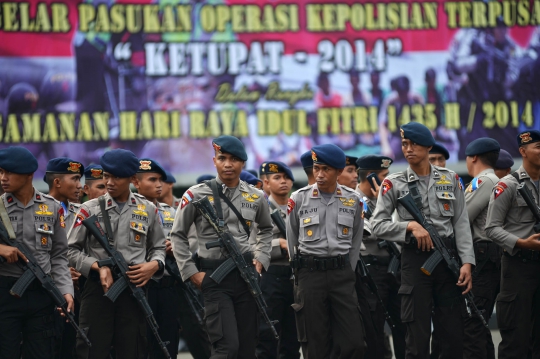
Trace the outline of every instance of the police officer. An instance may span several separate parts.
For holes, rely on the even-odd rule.
[[[86,167],[84,171],[85,183],[83,187],[83,191],[87,196],[89,201],[96,198],[107,193],[106,184],[105,180],[103,178],[103,168],[99,165],[93,164]]]
[[[358,182],[358,177],[356,161],[359,158],[346,155],[346,165],[342,173],[338,177],[337,181],[340,185],[348,187],[354,190],[357,186]]]
[[[316,182],[313,173],[313,162],[312,155],[311,151],[306,151],[301,155],[300,160],[305,173],[306,173],[308,180],[308,185],[312,185]]]
[[[219,248],[206,249],[205,244],[217,240],[217,235],[209,223],[190,202],[207,196],[216,207],[216,197],[208,184],[214,185],[213,181],[191,187],[184,193],[180,207],[176,215],[171,235],[174,253],[183,279],[192,281],[194,285],[202,290],[205,305],[206,328],[212,347],[212,358],[254,358],[258,329],[258,309],[247,285],[241,277],[239,271],[235,269],[231,272],[218,284],[209,276],[226,261],[227,251]],[[219,200],[222,209],[223,219],[247,263],[253,263],[258,273],[269,267],[272,235],[272,224],[267,203],[263,192],[252,187],[239,179],[242,168],[247,160],[247,154],[241,141],[232,136],[220,136],[212,141],[215,152],[214,163],[217,170],[216,191],[222,191],[241,216],[236,215],[224,199]],[[194,222],[198,236],[199,268],[197,267],[189,249],[188,232]],[[258,239],[252,250],[248,241],[250,232],[255,222],[258,226]]]
[[[68,310],[73,311],[73,299],[74,291],[68,267],[66,234],[63,209],[59,203],[51,197],[36,190],[32,185],[33,175],[39,166],[36,158],[24,147],[10,147],[0,150],[0,182],[5,192],[0,198],[6,208],[10,223],[3,223],[7,227],[12,226],[17,241],[25,244],[45,273],[54,277],[56,285],[68,303]],[[54,318],[55,304],[47,292],[36,279],[19,299],[8,292],[23,273],[23,269],[16,263],[21,260],[26,261],[24,255],[16,248],[0,243],[0,254],[5,260],[0,266],[0,358],[19,358],[20,342],[23,337],[22,356],[26,358],[52,358],[54,354],[55,323]]]
[[[390,175],[382,183],[372,222],[374,235],[381,239],[403,242],[401,284],[399,292],[402,296],[401,318],[406,327],[406,358],[428,358],[433,306],[434,339],[438,339],[440,347],[440,358],[460,358],[463,354],[463,323],[461,313],[461,294],[470,291],[472,282],[471,277],[471,267],[475,262],[469,223],[463,194],[457,174],[447,169],[430,165],[428,157],[429,151],[435,142],[428,128],[418,122],[411,122],[401,127],[402,151],[409,165],[406,171]],[[423,213],[432,223],[449,248],[456,250],[462,263],[458,284],[442,260],[429,277],[419,270],[423,264],[433,254],[433,244],[428,234],[396,200],[416,187],[421,197]],[[397,221],[392,222],[392,213],[397,209]]]
[[[429,161],[432,165],[442,167],[446,167],[446,162],[450,157],[450,155],[447,149],[441,144],[437,142],[434,143],[436,144],[434,144],[429,152]]]
[[[363,231],[363,204],[358,194],[349,188],[338,184],[337,179],[346,165],[344,152],[333,144],[317,145],[312,148],[313,172],[317,182],[293,193],[288,203],[287,239],[290,254],[297,253],[298,257],[292,255],[292,264],[297,284],[295,288],[295,309],[298,339],[301,343],[304,358],[328,358],[332,353],[342,358],[363,358],[366,346],[362,321],[358,308],[358,300],[354,289],[355,281],[354,270],[357,264]]]
[[[144,314],[126,288],[113,303],[104,295],[114,283],[110,267],[99,267],[97,261],[108,257],[105,251],[100,245],[88,232],[82,221],[93,215],[97,215],[103,227],[103,215],[109,215],[113,232],[109,234],[116,248],[130,265],[128,275],[131,282],[142,288],[154,275],[161,276],[164,270],[165,240],[156,207],[141,195],[131,193],[130,186],[140,166],[139,160],[129,150],[115,149],[104,153],[100,160],[108,192],[105,196],[107,214],[101,213],[98,200],[94,199],[84,203],[77,214],[77,218],[68,235],[69,241],[68,256],[71,264],[87,278],[81,301],[80,318],[80,326],[89,328],[88,337],[93,344],[89,349],[79,337],[77,341],[77,353],[79,357],[92,358],[104,358],[108,356],[111,346],[114,346],[117,358],[142,358],[146,352],[146,323]]]
[[[266,188],[264,185],[265,181],[267,176],[265,171],[267,167],[265,162],[264,162],[260,165],[259,170],[259,178],[263,183],[263,190],[266,194],[269,197],[271,194],[270,189]]]
[[[500,145],[496,140],[484,137],[472,141],[465,150],[468,173],[473,179],[465,191],[465,199],[473,238],[476,266],[473,272],[473,292],[478,309],[482,311],[487,323],[493,311],[496,297],[499,291],[500,277],[500,249],[485,233],[485,225],[489,202],[493,188],[499,179],[495,174],[493,168],[496,164],[500,149]],[[464,318],[464,358],[495,358],[495,352],[490,330],[484,327],[480,319],[476,316]]]
[[[387,250],[379,248],[378,244],[380,240],[372,234],[364,235],[365,249],[361,249],[360,253],[364,261],[369,267],[369,271],[378,288],[378,293],[393,321],[392,336],[396,358],[405,358],[405,326],[400,322],[401,300],[398,293],[400,285],[401,272],[394,275],[388,273],[388,268],[391,258]],[[358,166],[358,176],[360,180],[357,189],[363,200],[365,213],[374,213],[377,202],[379,185],[389,174],[389,168],[393,161],[390,157],[379,155],[368,155],[359,158],[356,162]],[[376,317],[376,328],[379,338],[384,334],[385,315],[378,310]],[[372,308],[378,306],[377,298],[372,294],[368,296]],[[371,216],[366,214],[364,220],[365,227],[371,228]],[[371,183],[367,176],[374,173],[380,182],[373,179]]]
[[[266,323],[261,320],[260,327],[259,342],[257,348],[257,359],[275,358],[291,359],[300,358],[300,345],[297,339],[294,312],[291,306],[294,302],[293,285],[290,280],[292,273],[289,263],[289,258],[287,242],[285,234],[280,232],[278,227],[274,222],[271,258],[271,263],[267,272],[263,273],[260,283],[264,298],[268,306],[267,311],[270,319],[278,321],[277,329],[280,337],[279,343],[274,337],[270,329]],[[280,161],[266,161],[263,170],[265,174],[264,188],[270,191],[269,202],[271,211],[277,211],[286,223],[287,207],[289,195],[293,185],[294,177],[289,167]]]
[[[175,182],[176,184],[176,179],[169,171],[165,170],[166,175],[163,180],[163,187],[162,192],[158,200],[159,202],[164,203],[172,207],[176,210],[179,206],[181,200],[173,195],[173,189]]]
[[[497,319],[502,339],[498,349],[498,357],[502,359],[511,358],[526,358],[529,347],[529,338],[532,338],[532,358],[540,357],[540,233],[534,233],[537,221],[533,213],[517,190],[519,183],[524,184],[531,195],[536,206],[540,203],[539,183],[540,177],[540,131],[531,130],[520,133],[516,138],[523,161],[522,166],[515,172],[502,178],[495,187],[489,203],[485,230],[488,237],[504,249],[501,264],[501,288],[496,300]]]
[[[512,168],[510,168],[514,165],[514,161],[511,155],[506,150],[502,149],[501,149],[494,169],[496,174],[498,178],[502,178],[507,175],[511,173]]]

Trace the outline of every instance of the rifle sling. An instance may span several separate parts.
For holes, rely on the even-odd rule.
[[[410,182],[407,178],[407,171],[406,169],[403,173],[407,182],[410,194],[419,210],[422,212],[423,206],[422,202],[422,198],[419,192],[418,185],[417,181]]]
[[[213,193],[216,210],[217,215],[220,222],[220,227],[224,227],[223,212],[220,197],[224,201],[237,217],[244,229],[249,239],[250,236],[250,230],[244,218],[233,204],[222,191],[218,190],[217,181],[214,179],[210,180],[204,182],[209,187],[210,187]]]
[[[106,237],[110,245],[112,246],[112,237],[113,233],[111,224],[107,209],[106,208],[105,203],[105,196],[101,196],[98,201],[103,219],[105,230]]]
[[[11,240],[15,240],[16,236],[12,225],[8,215],[7,210],[5,206],[4,199],[5,195],[0,198],[0,217],[8,233],[8,235]]]

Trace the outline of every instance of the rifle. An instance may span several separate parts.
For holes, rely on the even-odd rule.
[[[536,204],[533,196],[530,191],[526,186],[524,182],[521,182],[518,186],[517,190],[525,201],[527,205],[531,211],[536,221],[534,228],[535,233],[540,233],[540,208]]]
[[[376,296],[381,307],[384,312],[385,318],[390,327],[394,328],[395,326],[392,319],[385,306],[378,292],[378,288],[369,271],[366,264],[360,255],[357,267],[357,271],[360,276],[366,283],[370,289]]]
[[[171,359],[170,355],[166,347],[167,343],[163,342],[160,337],[158,331],[159,327],[155,319],[152,311],[146,298],[144,291],[131,282],[127,274],[129,267],[122,254],[112,247],[109,243],[107,235],[101,226],[96,216],[94,214],[81,222],[94,237],[103,248],[109,256],[109,258],[97,261],[98,267],[108,266],[119,277],[113,284],[104,296],[114,302],[125,289],[129,289],[131,293],[144,313],[147,321],[166,359]],[[110,224],[108,215],[105,209],[105,198],[101,195],[98,200],[106,228],[110,229]],[[112,234],[112,230],[106,233]]]
[[[239,250],[234,239],[226,227],[219,226],[217,214],[206,196],[201,199],[191,202],[204,218],[206,218],[215,231],[218,236],[218,240],[213,242],[206,243],[206,248],[210,249],[215,247],[226,248],[229,258],[209,277],[218,283],[223,279],[226,274],[230,273],[230,263],[238,269],[243,279],[246,283],[257,305],[259,311],[265,321],[272,331],[276,339],[280,339],[274,325],[278,321],[272,321],[268,316],[265,309],[267,305],[262,295],[262,292],[258,283],[258,279],[259,275],[251,264],[248,265]],[[223,267],[223,272],[219,269]],[[213,275],[217,273],[217,277]]]
[[[448,268],[452,273],[455,279],[458,280],[460,276],[460,265],[457,259],[449,251],[439,234],[434,227],[425,217],[423,213],[416,205],[416,204],[409,191],[407,195],[398,198],[398,202],[412,215],[413,219],[423,227],[428,233],[434,245],[435,250],[422,266],[420,271],[429,276],[440,262],[443,260],[446,262]],[[474,302],[474,296],[470,290],[464,297],[469,317],[472,317],[471,307],[480,319],[485,327],[489,328],[482,314]]]
[[[12,235],[7,234],[10,232],[4,223],[9,220],[2,198],[0,198],[0,214],[2,218],[0,222],[0,239],[9,246],[17,248],[29,261],[24,263],[19,257],[19,265],[24,271],[22,275],[18,279],[10,290],[10,294],[17,298],[21,298],[30,284],[36,279],[40,282],[42,286],[53,300],[55,304],[63,313],[71,325],[88,346],[91,347],[91,343],[86,334],[89,328],[81,329],[77,324],[74,315],[68,311],[67,302],[63,295],[55,284],[53,279],[47,274],[43,270],[36,260],[29,248],[24,243],[16,241],[14,233],[11,231]],[[6,262],[5,257],[0,257],[0,263]]]
[[[271,212],[271,217],[274,223],[278,229],[283,238],[286,238],[286,227],[282,217],[281,216],[279,209],[275,209],[275,210]]]
[[[401,253],[395,243],[391,241],[384,240],[377,244],[380,249],[386,249],[389,254],[391,258],[388,268],[387,273],[391,274],[396,276],[400,266],[401,260]]]

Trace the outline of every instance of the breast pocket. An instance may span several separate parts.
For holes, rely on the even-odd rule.
[[[241,214],[250,230],[253,228],[254,220],[255,222],[256,212],[253,210],[245,209],[241,209]],[[244,233],[245,231],[243,226],[241,222],[238,223],[240,233]]]
[[[134,221],[130,221],[130,233],[129,246],[136,247],[141,247],[145,246],[146,239],[148,230],[147,224]]]
[[[520,217],[518,217],[520,222],[523,223],[527,223],[534,222],[535,220],[533,215],[522,196],[518,193],[516,196],[516,204],[518,208],[518,212],[516,214]]]
[[[441,216],[448,217],[454,216],[454,207],[455,197],[453,192],[436,192],[438,205]]]
[[[343,239],[348,239],[352,238],[353,233],[353,229],[354,219],[348,216],[342,215],[338,215],[338,227],[337,234],[338,238]]]
[[[320,239],[319,226],[319,215],[313,215],[315,216],[305,217],[300,219],[300,227],[301,231],[300,240],[307,242],[315,241]]]
[[[52,247],[52,236],[54,233],[54,228],[52,224],[43,222],[35,223],[36,236],[36,249],[39,250],[50,251]]]

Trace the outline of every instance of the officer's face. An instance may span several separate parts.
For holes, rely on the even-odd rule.
[[[81,177],[80,175],[63,175],[55,179],[54,183],[55,187],[58,183],[57,189],[59,194],[63,197],[67,198],[69,201],[78,203],[81,195],[82,185],[80,181]]]
[[[353,189],[357,189],[356,188],[358,181],[358,174],[357,174],[355,165],[349,165],[344,168],[343,172],[339,176],[337,180],[340,185],[343,185]]]
[[[431,164],[437,166],[442,167],[446,167],[446,160],[443,154],[429,154],[429,156],[428,157]]]
[[[318,164],[314,164],[313,169],[313,174],[319,189],[324,192],[332,192],[337,182],[339,176],[343,171],[343,169],[338,169],[325,165]]]
[[[87,195],[89,200],[97,198],[100,196],[107,194],[106,183],[104,179],[98,179],[96,180],[86,181],[85,185],[84,186],[84,191]]]
[[[231,154],[225,153],[216,153],[215,157],[213,158],[214,164],[217,170],[219,177],[224,181],[233,181],[239,179],[242,169],[244,165],[244,161],[241,160],[237,157]]]
[[[139,173],[136,177],[134,184],[140,194],[144,196],[149,200],[153,201],[160,197],[162,193],[163,185],[162,179],[162,175],[155,173]]]
[[[169,192],[172,196],[173,183],[167,183],[163,182],[162,185],[162,192],[158,199],[160,201],[168,195],[169,195]]]
[[[270,193],[279,196],[283,196],[288,194],[292,188],[293,182],[285,173],[278,173],[274,174],[265,176],[264,184],[265,188],[269,189]]]
[[[528,164],[538,168],[539,166],[540,168],[540,142],[535,142],[525,145],[521,146],[519,149],[521,156],[522,154],[524,164]]]
[[[2,188],[4,192],[16,193],[22,190],[26,187],[31,188],[32,184],[33,174],[18,174],[12,173],[0,168],[0,181]]]
[[[413,142],[408,139],[402,139],[402,150],[405,158],[409,164],[414,165],[419,164],[427,159],[428,159],[429,151],[432,147],[426,147]]]
[[[105,180],[107,191],[111,196],[113,198],[129,195],[130,189],[130,185],[134,180],[137,176],[127,177],[117,177],[107,172],[103,172],[103,179]]]

